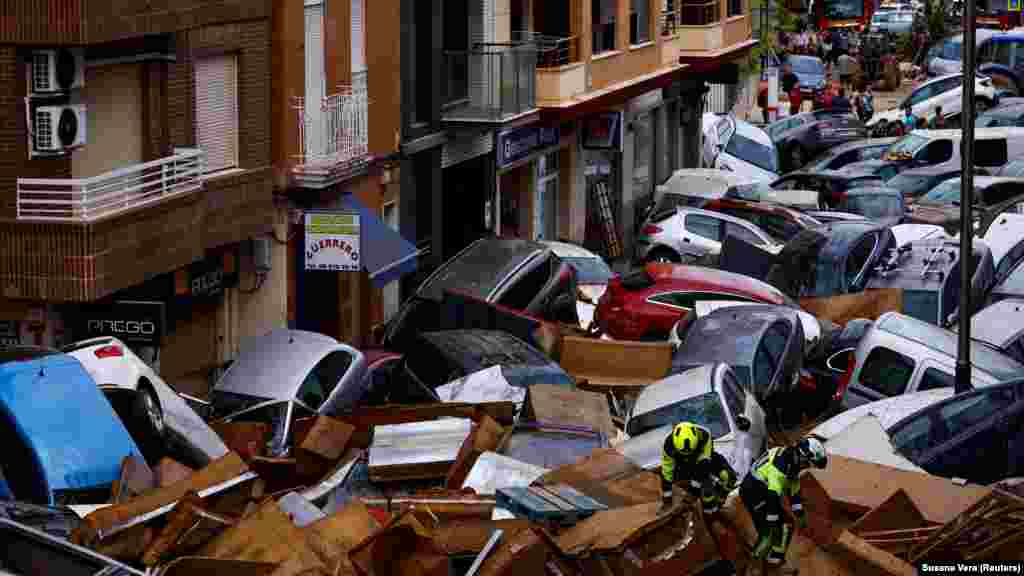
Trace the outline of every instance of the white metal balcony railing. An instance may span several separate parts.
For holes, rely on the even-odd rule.
[[[293,97],[293,107],[296,111],[300,132],[299,136],[300,150],[294,171],[297,175],[311,178],[336,176],[356,169],[368,161],[368,100],[367,72],[353,74],[352,84],[339,86],[339,92],[323,97],[315,109],[307,107],[315,104],[300,97]]]
[[[89,178],[73,179],[52,179],[18,178],[17,183],[16,215],[19,220],[29,220],[63,222],[90,222],[110,217],[125,211],[165,201],[171,198],[199,190],[204,186],[202,177],[205,172],[205,153],[199,149],[174,149],[174,155],[145,163],[128,166]]]

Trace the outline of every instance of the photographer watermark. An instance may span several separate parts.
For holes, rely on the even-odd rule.
[[[956,575],[965,574],[1024,574],[1024,564],[1020,563],[972,562],[953,562],[945,563],[923,562],[917,566],[918,574],[952,574]]]

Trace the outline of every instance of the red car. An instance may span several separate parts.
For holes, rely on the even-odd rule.
[[[704,267],[663,263],[649,263],[642,269],[622,277],[617,276],[611,280],[596,309],[595,317],[602,332],[613,338],[623,340],[665,340],[676,323],[693,308],[694,302],[704,300],[729,300],[784,305],[799,308],[795,302],[777,289],[761,281],[742,275]]]

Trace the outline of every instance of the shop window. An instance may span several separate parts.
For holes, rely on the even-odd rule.
[[[469,40],[469,23],[468,16],[469,12],[467,0],[445,0],[443,4],[444,20],[443,19],[444,62],[445,70],[442,84],[444,91],[442,99],[442,104],[450,104],[464,100],[468,98]]]
[[[730,17],[742,15],[744,12],[744,0],[728,0],[728,7],[727,16]]]
[[[653,192],[652,183],[653,155],[654,141],[653,136],[652,115],[647,112],[636,117],[631,124],[634,138],[633,196],[636,200],[645,201]]]
[[[630,0],[630,44],[635,45],[642,44],[650,41],[650,0]]]
[[[592,0],[592,49],[594,54],[598,54],[616,49],[616,14],[617,0]]]
[[[537,173],[536,198],[534,204],[534,225],[533,232],[536,239],[543,239],[553,240],[557,238],[558,219],[559,178],[559,152],[556,151],[538,158],[537,163]]]

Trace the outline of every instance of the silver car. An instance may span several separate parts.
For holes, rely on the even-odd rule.
[[[765,231],[748,221],[719,212],[692,208],[676,207],[673,211],[653,214],[637,240],[637,255],[643,262],[661,262],[692,263],[705,255],[719,255],[726,235],[732,235],[772,253],[776,253],[783,247]]]
[[[732,466],[740,478],[744,477],[752,462],[761,452],[764,447],[767,435],[764,412],[753,396],[745,391],[728,365],[719,363],[702,365],[656,382],[644,388],[632,406],[625,425],[626,440],[616,448],[624,456],[645,469],[654,469],[660,465],[664,441],[676,423],[686,420],[706,427],[714,438],[714,447]]]
[[[239,356],[212,389],[210,397],[215,412],[225,422],[264,422],[273,425],[273,438],[269,447],[271,454],[279,455],[287,452],[293,420],[318,414],[332,415],[357,404],[365,393],[362,377],[366,371],[366,360],[361,352],[326,335],[297,330],[279,329],[246,343]]]

